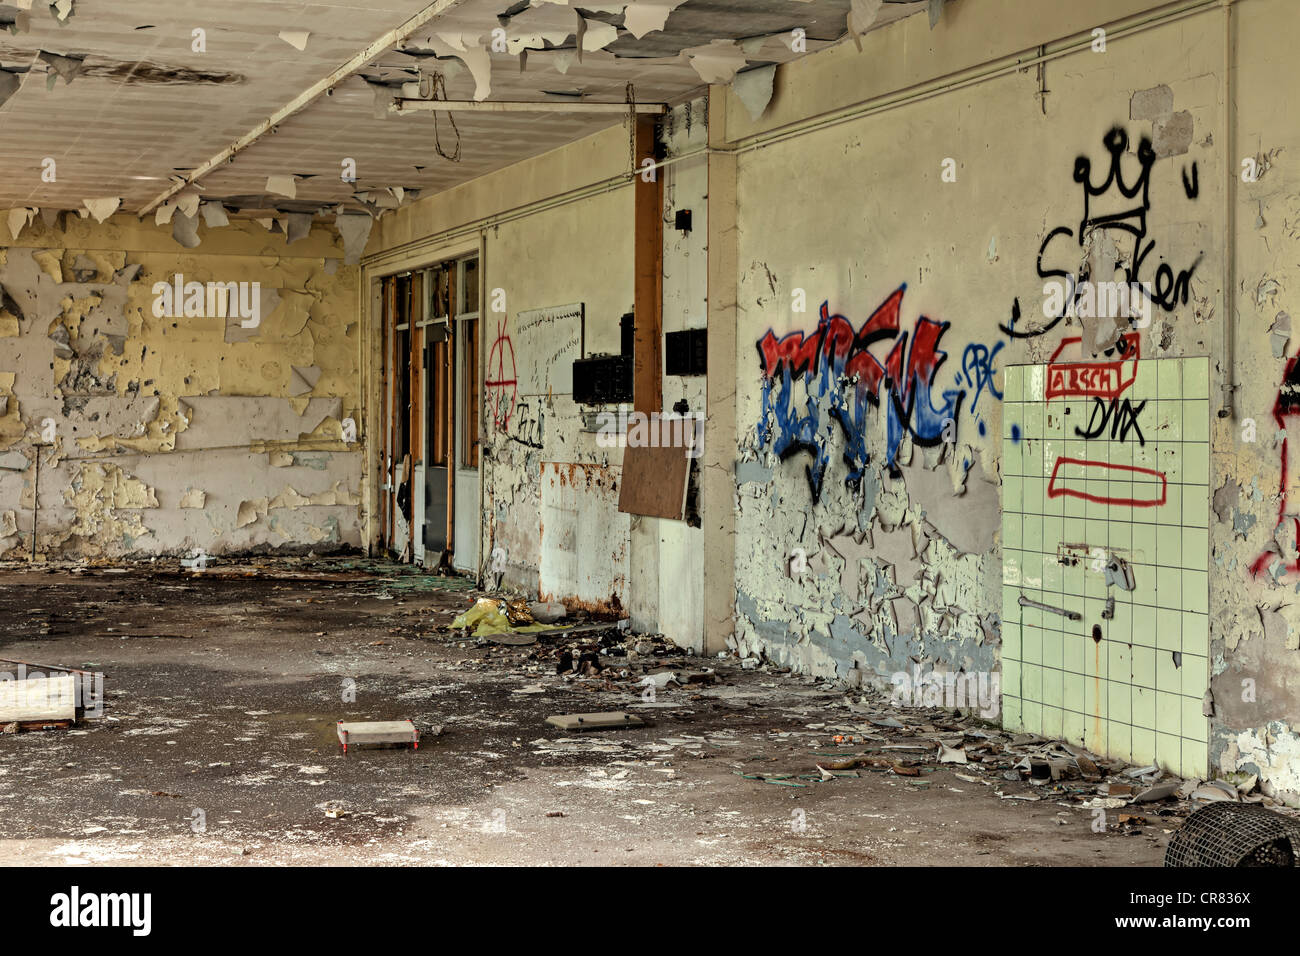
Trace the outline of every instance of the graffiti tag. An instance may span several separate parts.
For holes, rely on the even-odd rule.
[[[504,316],[498,320],[497,336],[490,350],[487,365],[489,377],[484,383],[488,402],[492,410],[494,424],[499,428],[507,428],[514,409],[517,392],[517,371],[512,341],[506,330],[506,320]]]
[[[797,331],[778,338],[770,329],[757,343],[762,373],[762,412],[758,436],[760,448],[768,446],[783,460],[804,451],[814,456],[806,472],[814,502],[819,500],[830,455],[829,444],[834,422],[841,430],[845,440],[844,459],[849,469],[845,484],[855,488],[867,465],[867,409],[879,406],[882,390],[887,396],[886,460],[891,471],[897,472],[896,458],[905,433],[921,446],[935,446],[943,439],[945,421],[956,421],[965,390],[944,390],[940,406],[933,405],[932,388],[947,354],[938,348],[940,340],[951,323],[920,316],[911,334],[900,330],[899,318],[906,284],[891,293],[857,330],[844,315],[830,313],[827,301],[822,303],[817,328],[810,335]],[[869,350],[872,345],[885,341],[894,342],[883,362]],[[808,399],[802,408],[797,407],[796,384],[801,379]]]
[[[1147,239],[1149,214],[1151,210],[1150,175],[1157,157],[1151,142],[1146,136],[1139,141],[1137,155],[1140,171],[1132,181],[1127,180],[1121,167],[1131,139],[1122,127],[1113,127],[1103,138],[1103,146],[1110,155],[1109,166],[1100,182],[1092,179],[1092,160],[1083,155],[1075,159],[1072,179],[1081,187],[1083,211],[1077,230],[1064,224],[1051,230],[1041,243],[1037,261],[1038,278],[1064,280],[1066,291],[1063,304],[1043,327],[1019,329],[1015,326],[1022,314],[1018,298],[1013,302],[1011,319],[1000,331],[1013,338],[1026,338],[1044,334],[1078,309],[1080,297],[1092,294],[1090,269],[1086,262],[1076,270],[1043,267],[1050,246],[1058,239],[1074,239],[1082,249],[1091,235],[1098,232],[1118,233],[1121,239],[1131,236],[1132,246],[1124,258],[1123,271],[1130,289],[1168,313],[1189,300],[1191,279],[1200,262],[1200,256],[1187,269],[1176,271],[1167,261],[1156,266],[1154,284],[1139,278],[1157,243]],[[1198,173],[1193,163],[1191,180],[1183,172],[1184,194],[1193,201],[1199,194]]]
[[[1146,400],[1135,405],[1130,399],[1113,398],[1108,403],[1099,397],[1094,397],[1094,403],[1086,428],[1075,427],[1074,432],[1076,436],[1087,439],[1099,438],[1109,430],[1109,440],[1122,442],[1127,440],[1130,430],[1134,433],[1140,445],[1145,446],[1145,440],[1139,422],[1139,416],[1147,404]]]

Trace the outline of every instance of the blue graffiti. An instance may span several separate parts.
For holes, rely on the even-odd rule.
[[[900,331],[899,319],[905,284],[893,292],[857,330],[843,315],[829,313],[828,303],[822,303],[817,329],[809,334],[793,332],[778,339],[770,329],[757,344],[762,370],[762,414],[757,435],[760,448],[769,445],[782,460],[803,451],[813,455],[806,472],[814,503],[819,499],[830,457],[829,444],[835,423],[845,438],[846,483],[854,488],[864,475],[869,459],[867,448],[868,408],[879,405],[882,391],[887,397],[886,464],[897,475],[897,457],[904,436],[910,434],[918,445],[933,446],[948,438],[947,429],[955,426],[965,389],[943,390],[943,404],[934,406],[932,396],[938,371],[948,355],[937,347],[949,324],[920,316],[911,334]],[[881,340],[894,342],[882,364],[868,349]],[[794,408],[794,385],[802,378],[808,400],[802,409]]]
[[[996,368],[994,363],[998,354],[1007,343],[999,340],[992,348],[978,343],[969,344],[963,353],[962,370],[956,379],[960,385],[964,376],[966,385],[974,390],[969,408],[972,414],[976,413],[979,399],[986,389],[998,401],[1003,400],[1003,393],[996,388],[995,383]]]

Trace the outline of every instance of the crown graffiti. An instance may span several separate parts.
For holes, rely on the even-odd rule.
[[[1137,152],[1141,172],[1131,183],[1126,181],[1122,167],[1123,158],[1129,147],[1129,136],[1123,129],[1115,127],[1103,137],[1103,143],[1111,158],[1104,179],[1094,183],[1092,177],[1092,161],[1084,155],[1075,160],[1073,180],[1083,186],[1083,214],[1078,233],[1078,242],[1082,246],[1089,231],[1095,229],[1115,229],[1134,235],[1136,246],[1146,234],[1146,219],[1150,206],[1150,175],[1157,156],[1148,137],[1141,138]]]

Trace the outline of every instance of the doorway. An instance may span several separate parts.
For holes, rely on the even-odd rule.
[[[382,546],[392,557],[431,567],[476,572],[478,560],[479,512],[479,462],[481,387],[478,305],[480,293],[478,259],[472,255],[382,279],[383,327],[384,482],[381,487],[380,528]]]

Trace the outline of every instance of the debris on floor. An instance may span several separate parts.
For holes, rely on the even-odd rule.
[[[48,676],[42,675],[22,679],[0,681],[0,720],[23,723],[36,722],[65,722],[70,724],[75,720],[76,708],[74,689],[74,677],[70,674],[55,674]]]
[[[410,719],[397,721],[346,722],[340,719],[337,723],[337,735],[345,753],[349,747],[374,746],[387,746],[411,744],[414,749],[418,749],[420,733]]]
[[[913,791],[929,789],[932,775],[941,769],[961,782],[983,785],[998,799],[1029,803],[1056,802],[1080,813],[1141,807],[1142,813],[1113,814],[1104,825],[1115,833],[1152,836],[1174,831],[1190,811],[1207,799],[1246,799],[1254,781],[1242,780],[1243,791],[1222,780],[1211,795],[1193,796],[1203,785],[1169,776],[1155,766],[1130,767],[1123,761],[1104,758],[1077,746],[1032,734],[1004,732],[995,724],[955,710],[900,706],[880,691],[845,693],[832,683],[809,678],[797,679],[818,690],[819,706],[809,709],[806,733],[781,731],[773,739],[804,739],[806,759],[784,767],[752,767],[743,760],[733,763],[735,777],[763,784],[798,788],[848,785],[868,771],[900,779]],[[544,629],[530,634],[536,641],[526,647],[491,647],[492,639],[463,636],[461,647],[482,647],[482,658],[462,662],[465,669],[494,669],[506,664],[524,680],[512,693],[546,695],[567,687],[605,696],[631,709],[659,708],[664,715],[690,721],[694,703],[745,709],[761,706],[761,700],[745,701],[728,686],[730,665],[762,674],[788,674],[788,670],[760,660],[732,661],[727,668],[706,667],[658,635],[628,633],[613,622],[581,622],[565,630]],[[622,743],[561,739],[533,741],[539,754],[604,753],[616,762],[636,754],[684,751],[701,758],[735,743],[719,737],[691,739],[681,735],[656,742]],[[568,733],[592,729],[592,714],[570,714],[567,723],[551,717],[546,723]],[[1255,792],[1249,801],[1273,805],[1272,799]],[[500,614],[501,598],[492,598]]]
[[[619,711],[615,712],[558,715],[546,718],[545,723],[563,730],[573,732],[619,729],[644,726],[644,722],[636,716]]]
[[[1209,800],[1242,800],[1274,806],[1275,800],[1252,791],[1255,781],[1242,779],[1242,790],[1223,780],[1213,787],[1167,775],[1156,766],[1130,767],[1124,761],[1104,758],[1081,747],[1032,734],[1003,732],[998,725],[955,710],[900,706],[884,692],[862,691],[846,694],[829,682],[799,677],[805,684],[819,688],[820,707],[809,710],[806,737],[807,756],[797,767],[751,769],[743,760],[733,764],[735,776],[765,784],[802,788],[850,783],[864,771],[899,778],[915,791],[931,787],[930,776],[942,769],[962,782],[987,786],[997,799],[1031,803],[1053,801],[1082,813],[1141,806],[1143,813],[1115,814],[1104,821],[1109,830],[1130,835],[1172,833],[1192,810]],[[563,631],[543,626],[527,635],[532,641],[525,647],[492,647],[493,638],[450,628],[463,647],[480,646],[482,657],[461,662],[461,669],[496,669],[505,664],[525,680],[511,693],[546,695],[565,687],[607,696],[635,709],[660,708],[664,715],[690,720],[692,703],[723,700],[740,709],[762,704],[733,698],[725,671],[705,666],[659,635],[629,633],[613,621],[578,621]],[[636,752],[669,752],[682,749],[702,758],[728,741],[702,738],[631,744],[564,739],[533,741],[540,754],[606,753],[616,760]],[[594,729],[592,714],[569,714],[546,722],[566,733]],[[753,659],[730,662],[744,671],[787,676],[790,669]],[[482,601],[504,619],[511,601],[494,595]],[[805,737],[797,732],[781,731],[776,738]]]
[[[477,598],[474,605],[451,622],[450,629],[466,637],[486,638],[513,637],[549,630],[548,625],[534,621],[527,603],[521,600],[511,601],[486,597]],[[533,643],[534,638],[525,643]]]
[[[990,844],[983,834],[1007,826],[1036,839],[1034,862],[1158,862],[1177,801],[1156,801],[1108,815],[1111,833],[1142,838],[1096,841],[1047,835],[1086,832],[1092,817],[1085,805],[1103,784],[1130,787],[1130,795],[1156,785],[1103,762],[1089,783],[1066,766],[1056,779],[1032,784],[1023,770],[1001,780],[1023,758],[1071,760],[1048,742],[1012,735],[945,710],[901,709],[764,660],[694,656],[655,634],[637,634],[577,609],[569,612],[570,629],[539,631],[536,644],[517,647],[456,635],[445,627],[468,606],[463,589],[391,590],[391,601],[376,600],[376,576],[341,582],[164,575],[139,567],[128,576],[27,572],[8,593],[10,650],[113,672],[113,715],[47,739],[0,735],[5,826],[47,849],[0,841],[0,863],[98,857],[218,864],[251,849],[255,863],[423,860],[555,860],[554,830],[577,822],[602,857],[633,820],[653,862],[813,862],[829,849],[851,860],[950,862],[1024,862],[1018,848]],[[390,719],[408,717],[419,731],[420,750],[342,752],[336,724]],[[596,732],[544,724],[546,716],[613,713],[633,715],[644,725]],[[810,840],[788,827],[793,802],[808,814]],[[1052,801],[1069,803],[1075,826],[1063,831],[1053,817]],[[113,810],[109,816],[85,817],[87,793]],[[939,764],[940,744],[967,757],[967,764]],[[442,746],[425,746],[439,724],[455,729]],[[207,814],[185,825],[177,832],[177,816],[198,807]],[[925,835],[904,847],[902,828]],[[940,826],[939,800],[954,811]],[[177,640],[140,639],[165,632]]]
[[[15,733],[21,730],[50,729],[71,727],[85,718],[103,716],[103,675],[84,670],[55,665],[36,664],[23,661],[0,659],[0,724],[4,724],[6,733]]]
[[[201,572],[206,570],[208,562],[211,558],[200,548],[191,559],[182,559],[180,562],[181,567],[186,570],[197,571]]]
[[[1141,806],[1143,813],[1114,814],[1104,821],[1109,830],[1130,835],[1172,833],[1192,810],[1210,800],[1241,800],[1273,806],[1277,801],[1253,790],[1256,781],[1243,778],[1240,788],[1222,780],[1213,786],[1169,776],[1155,766],[1130,767],[1123,761],[1104,758],[1075,745],[1030,734],[1003,732],[998,725],[955,710],[900,706],[885,692],[869,690],[846,694],[832,683],[810,678],[795,679],[818,689],[820,705],[808,711],[806,760],[785,768],[751,768],[743,761],[733,763],[735,776],[765,784],[795,787],[843,785],[867,771],[902,779],[913,791],[930,788],[930,776],[942,769],[962,782],[987,786],[995,797],[1012,802],[1040,803],[1051,800],[1082,813]],[[659,635],[630,633],[620,622],[583,620],[581,615],[564,629],[542,627],[527,634],[527,647],[491,647],[502,642],[451,627],[449,635],[463,647],[481,647],[482,657],[461,661],[458,669],[495,670],[506,664],[524,680],[511,694],[544,696],[565,687],[602,695],[632,709],[659,708],[664,715],[690,720],[692,704],[706,701],[739,709],[762,706],[760,701],[747,702],[728,687],[728,670],[706,667]],[[616,759],[636,753],[684,750],[702,757],[729,743],[720,739],[689,741],[670,738],[654,743],[626,744],[563,739],[534,741],[538,754],[605,753]],[[729,662],[743,671],[789,676],[789,669],[753,658]],[[504,608],[522,603],[494,595],[483,601],[509,622]],[[563,727],[552,719],[546,722],[568,733],[592,728],[572,723]],[[775,738],[804,737],[797,732],[782,731]]]
[[[1010,733],[973,715],[954,710],[900,706],[870,690],[855,699],[846,695],[841,702],[854,722],[833,718],[806,723],[806,733],[784,731],[780,736],[804,739],[807,756],[802,765],[752,771],[739,762],[736,776],[757,782],[802,787],[838,783],[862,770],[911,779],[902,781],[925,789],[931,783],[924,778],[943,770],[965,783],[982,784],[1000,799],[1036,803],[1048,800],[1079,811],[1102,811],[1141,807],[1142,813],[1125,812],[1103,820],[1106,828],[1122,834],[1174,833],[1190,813],[1211,802],[1246,802],[1276,809],[1277,814],[1300,821],[1300,813],[1255,790],[1257,777],[1240,773],[1239,780],[1187,781],[1168,775],[1157,766],[1129,767],[1124,761],[1104,758],[1072,744],[1027,733]]]
[[[566,607],[561,603],[536,601],[528,604],[528,609],[534,619],[543,624],[553,624],[566,618]]]

